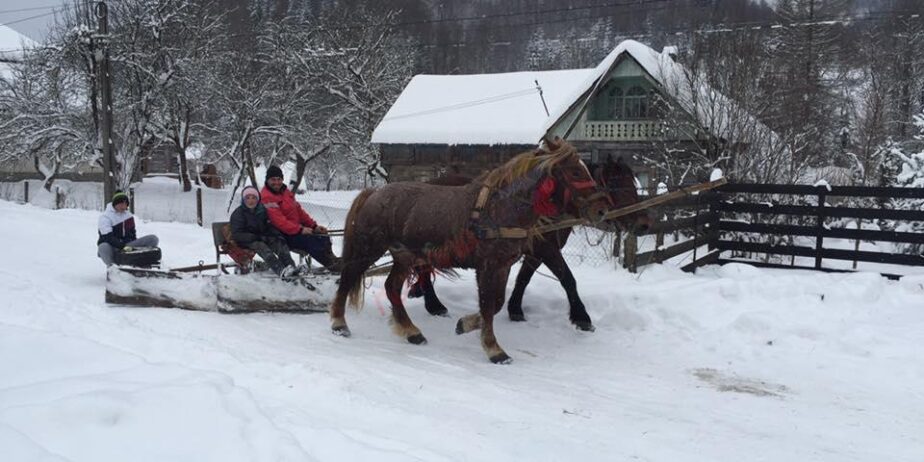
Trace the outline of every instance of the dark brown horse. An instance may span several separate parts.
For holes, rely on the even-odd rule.
[[[540,265],[545,264],[560,282],[566,293],[569,303],[569,320],[579,329],[585,331],[594,331],[594,326],[577,291],[575,279],[561,252],[571,233],[572,228],[546,233],[524,253],[524,259],[516,279],[515,285],[507,304],[509,318],[513,321],[525,321],[522,302],[526,287]],[[625,207],[639,201],[633,173],[630,167],[620,159],[615,161],[609,158],[596,170],[594,176],[599,187],[607,193],[615,207]],[[427,311],[433,315],[447,315],[448,311],[436,295],[433,285],[433,271],[428,268],[418,268],[418,278],[408,295],[413,298],[423,296]],[[614,226],[631,231],[644,231],[651,225],[652,221],[647,213],[640,211],[620,218],[613,223],[607,223],[607,228]],[[434,184],[461,185],[471,182],[471,178],[458,175],[449,175],[430,181]],[[566,213],[575,213],[572,206]]]
[[[503,305],[510,267],[536,239],[533,229],[542,214],[558,215],[573,203],[582,216],[597,220],[611,207],[607,195],[598,193],[595,182],[573,147],[565,142],[556,140],[543,149],[521,154],[465,186],[441,186],[410,182],[390,184],[374,190],[364,190],[354,201],[346,219],[343,254],[345,264],[336,296],[331,307],[332,331],[337,335],[350,336],[345,319],[345,308],[348,297],[353,307],[360,304],[363,273],[388,250],[393,256],[393,267],[385,282],[386,293],[392,305],[392,321],[395,332],[415,344],[425,343],[426,339],[412,322],[401,300],[401,289],[414,267],[429,265],[436,269],[475,268],[478,290],[479,312],[459,319],[456,331],[462,333],[481,328],[481,345],[492,362],[505,363],[511,359],[498,344],[493,329],[493,316]],[[553,207],[552,201],[567,207]]]

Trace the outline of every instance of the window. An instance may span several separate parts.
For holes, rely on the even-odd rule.
[[[606,121],[607,120],[614,120],[619,116],[619,112],[617,102],[622,98],[623,92],[621,88],[617,86],[611,81],[602,90],[598,95],[593,108],[589,117],[590,120]]]
[[[622,81],[612,80],[603,87],[596,97],[592,106],[589,110],[588,120],[601,121],[647,119],[655,116],[652,97],[653,91],[637,83],[637,79],[632,79],[636,81]]]
[[[641,86],[632,86],[623,98],[623,119],[641,119],[648,118],[649,114],[649,100],[647,92]]]

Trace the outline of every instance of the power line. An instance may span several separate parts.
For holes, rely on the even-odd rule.
[[[464,102],[446,106],[438,107],[416,112],[396,115],[384,118],[383,121],[394,120],[451,111],[471,107],[487,104],[534,94],[538,94],[538,87],[531,88],[517,91],[476,100]]]
[[[0,23],[0,25],[5,26],[22,22],[26,21],[56,14],[60,9],[55,9],[51,11],[46,13],[45,13],[16,20]]]
[[[49,9],[56,9],[60,7],[60,5],[51,5],[47,6],[44,6],[25,8],[16,9],[0,10],[0,14],[20,12],[40,10]]]
[[[442,18],[379,24],[375,26],[395,27],[473,21],[476,21],[519,16],[534,15],[539,15],[579,11],[601,8],[613,8],[627,6],[633,6],[671,2],[672,0],[629,0],[627,1],[602,3],[577,7],[563,7],[531,11],[523,11],[507,13],[462,17]],[[340,30],[363,29],[369,27],[369,25],[346,25],[348,26],[328,27],[324,28],[327,30]],[[504,27],[510,27],[518,25],[518,24],[503,26]]]
[[[696,34],[712,34],[748,31],[774,30],[786,27],[801,27],[845,25],[857,22],[876,22],[897,19],[915,19],[923,17],[919,13],[900,11],[878,11],[854,15],[835,15],[819,18],[813,21],[797,21],[783,22],[775,20],[763,21],[745,21],[714,24],[707,29],[688,27],[665,29],[649,32],[642,30],[614,32],[614,37],[625,37],[640,38],[689,33]],[[555,11],[578,11],[596,8],[661,3],[670,0],[637,0],[632,2],[612,3],[572,8],[560,8],[540,11],[441,19],[398,23],[366,24],[330,28],[326,30],[349,29],[370,29],[378,27],[396,27],[402,25],[437,23],[444,23],[454,21],[465,21],[539,14]],[[382,45],[386,48],[441,48],[475,46],[504,46],[519,43],[533,43],[533,38],[473,42],[469,41],[442,43],[415,43]],[[561,18],[504,25],[491,25],[479,26],[478,30],[536,26],[601,19],[600,14],[592,14],[578,17]],[[649,13],[678,7],[674,5],[664,5],[635,11],[639,13]],[[244,33],[226,35],[230,38],[251,38],[254,34]],[[52,12],[7,23],[10,24],[56,13]],[[574,38],[551,38],[547,40],[568,41]],[[599,38],[581,38],[582,41],[599,41]],[[239,51],[239,48],[231,47],[220,51]],[[686,5],[688,9],[702,6]]]

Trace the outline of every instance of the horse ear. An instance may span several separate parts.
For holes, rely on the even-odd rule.
[[[563,141],[561,137],[557,136],[551,139],[549,138],[545,138],[546,146],[549,151],[554,151],[558,150],[561,146]]]

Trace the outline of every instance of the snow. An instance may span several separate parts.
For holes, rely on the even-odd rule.
[[[574,100],[568,98],[576,84],[584,80],[590,70],[562,70],[552,71],[464,75],[418,75],[412,79],[372,134],[371,143],[499,144],[538,144],[545,132],[545,125],[548,117],[543,105],[543,97],[550,111],[558,107],[570,105]],[[536,80],[542,88],[542,98],[536,88]]]
[[[712,461],[716,460],[919,461],[924,451],[924,370],[919,351],[924,319],[924,275],[892,282],[871,273],[839,274],[759,269],[742,263],[701,269],[695,276],[667,266],[648,266],[641,275],[581,265],[573,267],[582,297],[598,329],[595,333],[578,332],[568,324],[564,294],[556,281],[536,276],[525,297],[526,323],[510,323],[502,313],[495,326],[499,341],[516,360],[508,367],[489,364],[475,334],[454,335],[455,317],[475,311],[477,300],[472,273],[462,272],[459,281],[438,280],[436,288],[454,317],[430,317],[418,298],[407,302],[410,314],[429,340],[428,346],[410,345],[390,332],[382,277],[368,279],[364,311],[346,313],[354,336],[348,339],[331,335],[326,315],[226,315],[178,310],[116,307],[103,304],[105,272],[94,251],[96,211],[52,210],[0,201],[0,240],[10,243],[0,264],[0,441],[4,460],[147,461],[537,460],[629,460]],[[160,236],[166,266],[181,266],[213,258],[210,232],[192,224],[139,222],[139,231]]]
[[[714,168],[711,173],[709,181],[716,181],[724,177],[724,174],[722,170],[718,168]]]
[[[827,181],[823,179],[820,179],[813,183],[814,188],[815,187],[825,187],[829,193],[832,189],[831,186]]]

